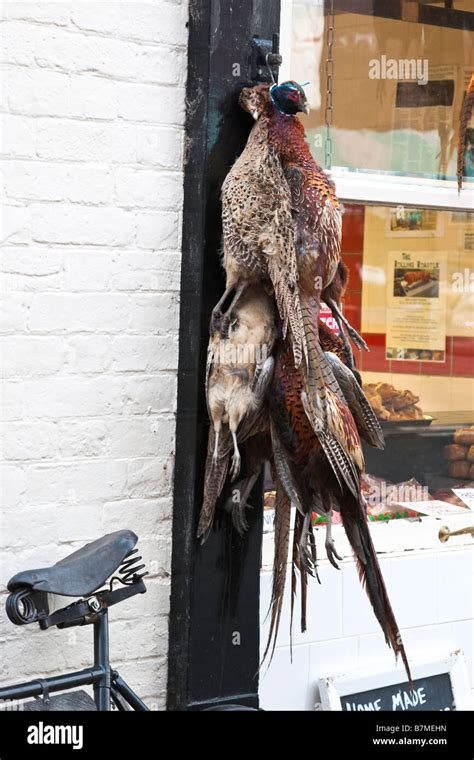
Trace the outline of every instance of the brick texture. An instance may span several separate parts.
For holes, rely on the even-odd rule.
[[[0,538],[0,593],[5,598],[7,578],[21,569],[53,563],[91,539],[120,528],[130,528],[139,535],[141,551],[149,569],[148,593],[111,609],[111,656],[135,689],[155,709],[164,709],[166,697],[171,530],[171,500],[174,456],[182,193],[182,156],[187,43],[187,2],[178,0],[13,2],[2,3],[3,108],[1,150],[4,170],[2,350],[3,382],[3,419],[2,526]],[[87,666],[91,653],[91,628],[47,632],[14,626],[0,613],[1,683],[12,682]]]

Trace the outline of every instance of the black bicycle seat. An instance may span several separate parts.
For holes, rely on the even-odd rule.
[[[20,588],[28,588],[53,594],[78,597],[89,595],[102,586],[105,582],[120,565],[138,541],[138,537],[130,530],[121,530],[106,535],[99,539],[88,544],[64,558],[51,567],[29,570],[18,573],[10,579],[7,585],[8,590],[12,592]]]

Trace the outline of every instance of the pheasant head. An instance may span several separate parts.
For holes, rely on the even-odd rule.
[[[271,110],[271,101],[269,93],[270,85],[266,84],[262,84],[252,87],[243,88],[239,97],[239,104],[241,108],[251,114],[256,122],[265,111]]]
[[[295,115],[299,112],[309,113],[309,108],[303,88],[299,83],[290,80],[277,85],[271,86],[269,92],[272,102],[277,110],[287,115]]]
[[[309,109],[305,93],[302,86],[294,81],[287,81],[277,85],[262,84],[249,88],[245,88],[240,92],[239,103],[241,107],[252,115],[256,121],[264,112],[269,116],[276,111],[289,116],[293,116],[300,112],[308,113]]]

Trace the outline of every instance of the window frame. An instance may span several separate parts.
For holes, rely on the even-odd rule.
[[[460,193],[454,180],[438,180],[396,175],[380,172],[371,172],[340,167],[332,167],[328,172],[335,184],[337,195],[342,202],[368,205],[428,208],[449,211],[474,212],[474,183],[464,183]],[[396,528],[391,530],[390,539],[396,538],[396,543],[383,547],[377,546],[377,551],[393,555],[398,553],[397,547],[405,545],[407,540],[412,544],[411,550],[420,552],[426,549],[434,550],[438,539],[433,529],[437,524],[433,517],[421,517],[416,522],[419,530],[413,531],[414,522],[409,520],[397,521]],[[280,80],[284,80],[290,78],[292,16],[293,0],[281,0],[280,34],[281,40],[280,47],[283,57]],[[341,0],[337,0],[334,4],[335,10],[341,7]],[[325,6],[324,11],[325,18],[324,33],[326,33],[326,24],[327,12]],[[460,548],[453,543],[446,551]],[[467,519],[473,513],[466,509]],[[326,6],[325,0],[317,0],[322,5]],[[449,517],[450,522],[459,522]],[[466,519],[462,515],[461,524]],[[377,522],[369,525],[376,526]]]
[[[458,192],[456,181],[417,178],[409,175],[403,176],[382,172],[373,172],[342,167],[331,167],[329,172],[336,186],[337,194],[341,201],[377,205],[398,205],[446,210],[474,212],[474,182],[465,182],[462,190]],[[290,78],[292,16],[294,0],[282,0],[280,22],[280,48],[283,58],[280,81]],[[443,26],[441,22],[446,16],[435,7],[431,23],[438,19],[438,25]],[[314,0],[323,8],[324,18],[324,34],[326,34],[327,9],[325,0]],[[341,0],[336,0],[334,7],[336,11],[341,9]]]
[[[335,166],[329,172],[335,184],[339,200],[346,202],[388,206],[411,206],[417,208],[429,208],[449,211],[474,212],[474,188],[470,184],[464,186],[459,194],[455,182],[448,180],[440,180],[436,183],[432,180],[424,180],[419,178],[395,176],[379,173],[360,172]]]

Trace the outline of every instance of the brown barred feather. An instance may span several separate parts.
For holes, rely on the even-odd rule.
[[[354,550],[359,576],[362,584],[365,588],[373,608],[376,617],[383,631],[388,646],[392,648],[396,656],[401,655],[409,681],[412,681],[409,664],[396,620],[390,602],[368,525],[364,504],[359,500],[346,498],[341,500],[341,516],[346,533],[350,543]]]
[[[328,506],[340,512],[345,530],[355,556],[359,572],[378,621],[390,646],[402,657],[409,678],[411,678],[408,663],[400,634],[388,597],[369,530],[359,483],[365,466],[359,437],[363,432],[377,446],[380,442],[376,427],[371,428],[372,420],[366,411],[363,394],[353,374],[345,367],[341,370],[335,351],[344,356],[339,339],[323,329],[325,347],[334,349],[329,358],[341,378],[342,400],[327,384],[326,389],[331,419],[331,433],[325,430],[315,430],[305,409],[305,380],[301,368],[296,368],[292,362],[291,346],[285,341],[277,344],[275,364],[270,401],[271,424],[276,429],[272,436],[282,443],[279,454],[287,457],[286,467],[291,474],[293,489],[297,489],[302,513],[296,512],[295,530],[292,560],[292,616],[294,608],[298,569],[301,575],[301,612],[303,628],[306,623],[306,595],[307,573],[302,558],[306,550],[311,554],[311,533],[306,547],[301,545],[304,515],[313,510],[327,517]]]
[[[234,287],[239,284],[266,281],[273,287],[278,310],[282,320],[284,333],[289,329],[292,338],[295,362],[299,365],[305,352],[303,339],[301,314],[297,281],[298,277],[295,251],[290,192],[277,151],[270,145],[268,138],[268,119],[263,114],[253,127],[244,150],[232,167],[222,186],[223,259],[227,277],[226,287]],[[268,86],[265,92],[268,99]]]
[[[276,486],[274,536],[274,542],[275,546],[274,557],[271,600],[269,612],[271,616],[268,638],[262,662],[266,659],[268,653],[270,653],[269,665],[273,657],[276,644],[282,609],[286,580],[290,531],[291,501],[277,479]]]
[[[214,464],[212,460],[215,440],[215,435],[212,426],[209,431],[205,471],[205,478],[202,504],[201,509],[198,526],[197,536],[203,542],[207,539],[213,523],[217,503],[225,484],[230,462],[230,449]]]
[[[203,500],[197,536],[205,541],[212,526],[217,502],[223,490],[234,448],[233,431],[239,445],[254,436],[269,432],[269,425],[266,396],[273,369],[271,354],[276,334],[273,302],[260,285],[251,285],[243,294],[233,309],[231,322],[223,338],[221,326],[216,324],[210,337],[207,358],[206,383],[206,400],[211,423],[208,440]],[[218,447],[215,452],[216,433],[219,433]]]

